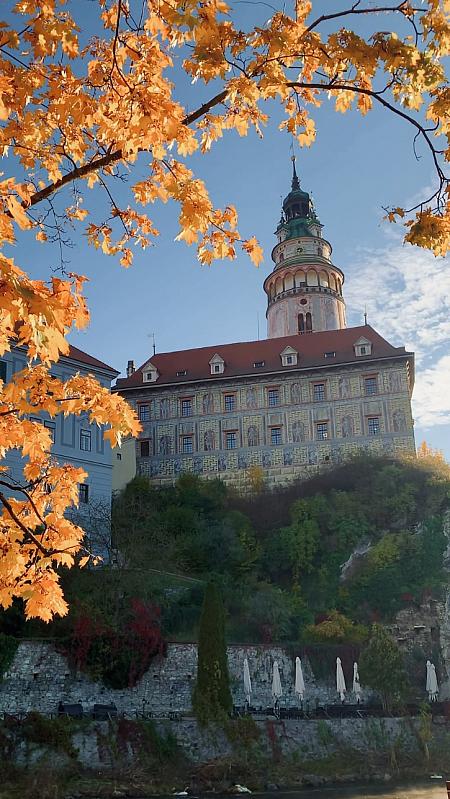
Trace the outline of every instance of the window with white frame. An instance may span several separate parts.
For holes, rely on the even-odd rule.
[[[378,385],[377,376],[372,375],[364,378],[364,392],[366,396],[370,396],[378,394]]]
[[[372,417],[369,417],[367,421],[368,429],[368,434],[371,435],[379,435],[380,431],[380,418],[376,416]]]
[[[327,420],[316,424],[316,436],[318,440],[324,440],[328,439],[329,435],[328,424]]]
[[[370,355],[372,354],[372,343],[365,338],[360,338],[355,342],[354,347],[355,355],[358,357]]]
[[[186,435],[182,436],[182,452],[186,454],[192,453],[193,451],[193,436],[191,435]]]
[[[187,417],[192,416],[193,412],[193,405],[192,398],[184,398],[182,399],[181,400],[181,416],[183,417]]]
[[[216,353],[209,362],[210,368],[210,373],[215,375],[220,374],[224,372],[225,363],[222,357]]]
[[[83,451],[91,451],[91,431],[80,429],[80,449]]]
[[[279,388],[274,388],[267,389],[267,399],[269,407],[277,407],[280,403],[280,393]]]
[[[148,421],[150,418],[150,406],[147,404],[139,404],[138,407],[138,417],[140,421]]]
[[[294,349],[289,347],[284,350],[281,355],[282,366],[290,366],[297,365],[298,357],[298,353]]]
[[[228,450],[235,449],[237,446],[237,431],[226,431],[225,434],[225,448]]]
[[[282,434],[281,427],[272,427],[271,430],[271,444],[274,445],[280,445],[282,442]]]
[[[89,502],[89,485],[85,483],[83,483],[78,485],[79,501],[80,504],[88,504]]]
[[[314,401],[324,401],[325,399],[325,383],[315,383],[313,386],[313,397]]]
[[[234,412],[236,408],[236,396],[234,393],[224,394],[224,408],[225,412],[229,413],[230,412]]]

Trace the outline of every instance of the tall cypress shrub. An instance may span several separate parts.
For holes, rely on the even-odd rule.
[[[193,695],[193,708],[199,722],[205,724],[224,719],[232,709],[232,698],[230,688],[225,633],[225,615],[221,596],[216,583],[211,582],[206,586],[201,616],[199,633],[197,677]]]

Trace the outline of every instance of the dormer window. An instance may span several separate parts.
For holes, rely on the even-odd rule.
[[[142,370],[143,376],[143,382],[147,383],[150,382],[156,382],[159,376],[159,373],[156,367],[151,363],[149,363],[144,366]]]
[[[176,372],[176,376],[179,377],[183,377],[187,375],[187,370],[179,370]]]
[[[336,357],[336,352],[334,351],[327,351],[329,352],[325,352],[324,355],[325,358],[332,358]]]
[[[297,365],[298,357],[298,353],[293,347],[287,346],[280,354],[283,367],[287,367]]]
[[[263,368],[265,365],[265,361],[257,361],[253,363],[254,368]]]
[[[355,355],[358,357],[367,356],[372,354],[372,344],[366,337],[361,337],[355,342],[354,347]]]
[[[210,371],[211,375],[216,375],[224,373],[225,363],[222,357],[216,353],[209,362],[210,366]]]

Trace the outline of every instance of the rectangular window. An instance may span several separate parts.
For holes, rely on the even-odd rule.
[[[364,391],[366,396],[376,395],[378,393],[377,376],[370,376],[365,378],[364,379]]]
[[[324,440],[328,439],[328,422],[320,422],[322,423],[317,423],[316,427],[317,437],[318,440]]]
[[[280,402],[279,389],[277,388],[271,388],[273,389],[268,389],[267,395],[268,399],[268,406],[271,407],[279,406]]]
[[[224,397],[224,408],[225,412],[234,412],[236,408],[236,398],[235,394],[225,394]]]
[[[122,460],[122,456],[121,453],[117,453],[116,456],[117,460],[120,461]]]
[[[88,504],[89,500],[89,487],[87,484],[83,483],[78,485],[79,497],[79,503],[82,504]]]
[[[369,417],[368,420],[368,434],[371,435],[378,435],[380,432],[380,421],[379,417]]]
[[[221,373],[221,366],[223,366],[219,363],[217,363],[213,365],[213,370],[215,374],[217,374]]]
[[[226,449],[228,450],[235,449],[237,445],[237,435],[236,431],[227,431],[225,434],[225,441]]]
[[[192,404],[192,398],[186,398],[181,400],[181,416],[184,417],[192,416],[193,411]]]
[[[180,370],[176,372],[176,376],[179,377],[188,375],[187,374],[187,370]]]
[[[51,437],[51,443],[54,444],[55,442],[56,427],[54,422],[46,421],[44,421],[44,427],[49,430]]]
[[[182,439],[182,452],[185,453],[192,453],[193,451],[193,437],[191,436],[183,436]]]
[[[279,427],[272,427],[271,430],[271,444],[274,445],[278,445],[282,443],[282,435],[281,428]]]
[[[263,368],[265,365],[265,361],[256,361],[258,362],[254,362],[254,368]]]
[[[0,380],[6,383],[6,379],[7,367],[6,361],[0,360]]]
[[[293,363],[293,357],[292,355],[289,355],[285,356],[285,361],[286,365],[292,365]]]
[[[325,384],[323,383],[316,383],[313,387],[313,397],[314,401],[324,401],[325,399]]]
[[[150,444],[149,440],[142,440],[140,443],[140,456],[143,457],[149,457],[150,453]]]
[[[336,356],[336,352],[334,351],[328,351],[330,352],[325,352],[324,355],[325,358],[333,358]]]
[[[84,430],[80,430],[80,449],[83,451],[91,451],[91,432]]]
[[[150,418],[150,406],[147,404],[140,404],[138,407],[138,417],[140,421],[148,421]]]

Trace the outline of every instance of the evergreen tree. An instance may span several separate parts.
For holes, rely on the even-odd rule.
[[[377,691],[381,696],[383,707],[386,711],[390,711],[393,705],[399,702],[405,697],[408,687],[408,681],[404,666],[402,654],[397,644],[382,625],[373,624],[368,645],[362,653],[359,664],[362,684]]]
[[[206,587],[200,623],[198,650],[197,678],[193,696],[193,707],[199,721],[204,724],[224,718],[232,709],[232,699],[229,682],[228,664],[226,647],[224,609],[219,589],[215,583],[210,582]]]

